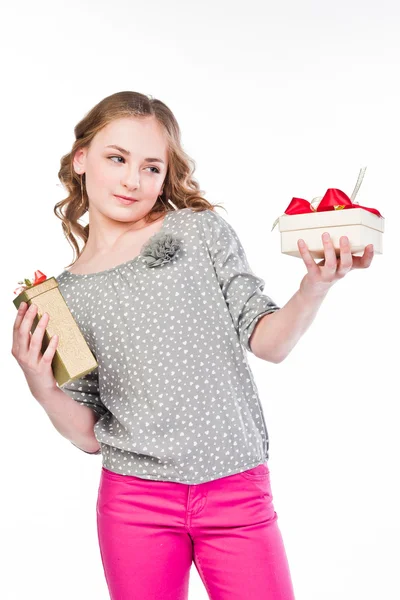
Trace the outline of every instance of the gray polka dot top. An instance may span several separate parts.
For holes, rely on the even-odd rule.
[[[244,350],[251,351],[249,339],[259,318],[280,308],[263,291],[266,282],[252,272],[239,238],[232,226],[218,213],[209,209],[198,212],[185,208],[168,212],[159,231],[148,240],[137,257],[107,270],[89,274],[73,274],[65,270],[56,278],[60,291],[98,363],[96,370],[62,386],[62,390],[79,403],[91,407],[100,417],[93,429],[99,443],[103,466],[114,472],[146,479],[198,484],[247,470],[268,460],[268,435],[256,385]]]

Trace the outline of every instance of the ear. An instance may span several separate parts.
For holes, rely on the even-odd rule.
[[[86,160],[86,150],[85,148],[81,148],[76,151],[76,152],[73,159],[73,165],[74,169],[77,174],[81,174],[85,172]]]

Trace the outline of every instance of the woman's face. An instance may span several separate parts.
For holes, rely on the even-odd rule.
[[[114,120],[97,133],[89,147],[77,151],[74,158],[74,169],[79,174],[85,173],[86,189],[89,200],[89,213],[97,212],[108,218],[122,222],[135,222],[145,217],[152,208],[161,192],[168,166],[168,147],[161,127],[153,116],[138,118],[122,118]],[[120,195],[136,199],[137,201],[126,205],[115,196]],[[117,146],[121,149],[108,146]]]

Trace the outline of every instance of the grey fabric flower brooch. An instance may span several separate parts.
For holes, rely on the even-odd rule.
[[[148,267],[156,267],[172,261],[172,260],[181,246],[181,241],[172,234],[167,232],[158,232],[150,238],[143,247],[141,253]]]

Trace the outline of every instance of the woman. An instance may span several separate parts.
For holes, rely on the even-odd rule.
[[[300,239],[299,248],[307,270],[298,290],[282,309],[263,292],[266,283],[252,272],[237,233],[204,197],[192,175],[194,165],[181,146],[179,125],[164,103],[135,92],[121,92],[103,99],[76,125],[73,149],[62,158],[59,176],[70,195],[55,207],[66,236],[78,254],[74,263],[57,277],[60,290],[98,362],[98,369],[58,389],[50,368],[58,340],[52,340],[42,356],[39,351],[48,317],[44,314],[31,338],[29,334],[35,313],[22,307],[15,320],[13,351],[26,376],[31,392],[47,411],[57,429],[86,453],[102,454],[103,463],[97,503],[98,540],[111,599],[188,599],[190,565],[194,561],[211,599],[293,600],[294,596],[288,563],[273,504],[268,460],[268,435],[255,381],[247,361],[246,350],[271,363],[282,362],[310,324],[332,284],[354,267],[369,267],[374,251],[368,246],[363,257],[352,257],[346,240],[341,238],[341,255],[338,262],[330,239],[324,239],[326,259],[317,265]],[[89,210],[89,224],[83,228],[78,219]],[[84,240],[81,252],[75,236]]]

